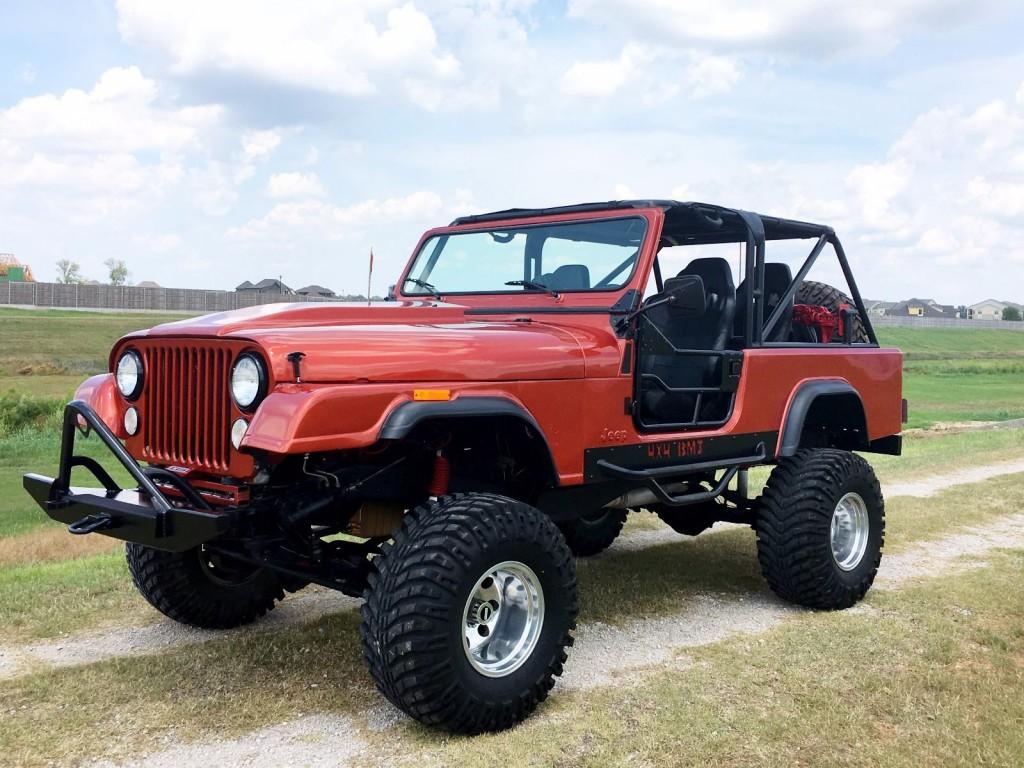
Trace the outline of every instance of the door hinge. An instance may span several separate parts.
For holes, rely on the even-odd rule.
[[[624,401],[624,411],[625,415],[634,415],[636,412],[637,405],[635,400],[630,397],[626,397]]]

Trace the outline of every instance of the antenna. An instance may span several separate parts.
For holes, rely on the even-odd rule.
[[[367,303],[369,307],[371,304],[371,294],[372,278],[374,258],[373,249],[371,245],[369,256],[369,264],[367,288]]]

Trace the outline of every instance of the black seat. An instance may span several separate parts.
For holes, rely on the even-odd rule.
[[[553,290],[585,290],[590,288],[590,275],[588,266],[580,264],[571,264],[558,267],[553,272],[542,275],[538,281]]]
[[[653,308],[644,315],[644,325],[653,325],[642,332],[640,373],[656,375],[665,386],[650,378],[643,381],[641,401],[645,416],[662,423],[681,423],[693,419],[696,399],[695,394],[672,392],[668,389],[719,386],[722,380],[722,358],[713,356],[676,355],[668,351],[658,335],[664,336],[673,347],[684,350],[725,350],[731,340],[736,303],[736,293],[730,266],[724,258],[696,258],[674,278],[665,281],[665,291],[671,290],[675,279],[687,276],[698,276],[703,280],[707,308],[701,317],[688,317],[673,309],[672,304],[664,304]],[[729,396],[709,396],[705,395],[699,417],[702,421],[723,418],[728,409]],[[647,300],[652,304],[665,294],[657,294]]]
[[[775,310],[779,302],[792,280],[792,275],[789,265],[782,263],[765,263],[764,270],[765,312],[764,317],[766,321]],[[767,342],[788,341],[791,332],[794,301],[791,296],[780,319],[769,334],[763,339]],[[746,330],[747,310],[745,296],[747,280],[743,280],[737,290],[738,305],[736,310],[733,334],[739,340],[743,340]]]

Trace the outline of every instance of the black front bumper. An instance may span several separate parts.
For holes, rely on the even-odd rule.
[[[51,519],[68,524],[70,532],[76,534],[97,533],[167,551],[184,551],[216,538],[229,530],[234,519],[232,509],[214,510],[183,480],[164,470],[141,467],[91,408],[83,401],[73,401],[65,407],[59,472],[56,478],[27,473],[22,480],[25,488]],[[122,490],[99,463],[91,458],[74,454],[74,446],[80,418],[106,446],[138,484],[137,490]],[[70,482],[71,472],[75,465],[87,469],[104,486],[99,488],[71,487]],[[154,480],[155,475],[161,482],[175,486],[187,503],[171,502]]]

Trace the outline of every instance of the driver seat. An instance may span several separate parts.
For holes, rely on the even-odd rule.
[[[726,349],[731,340],[736,304],[736,291],[729,262],[719,257],[693,259],[676,277],[697,276],[703,281],[707,307],[701,317],[685,317],[673,312],[670,303],[653,308],[643,316],[657,330],[647,330],[641,348],[640,373],[658,377],[664,386],[653,379],[642,379],[641,406],[645,415],[663,423],[685,422],[697,417],[708,420],[718,418],[722,409],[717,401],[724,396],[705,396],[701,414],[695,414],[696,394],[668,391],[681,388],[718,387],[722,380],[722,357],[683,355],[665,352],[658,348],[659,338],[648,339],[660,333],[678,350],[720,351]],[[647,301],[653,302],[665,294],[657,294]],[[665,282],[666,289],[671,288],[671,279]]]

